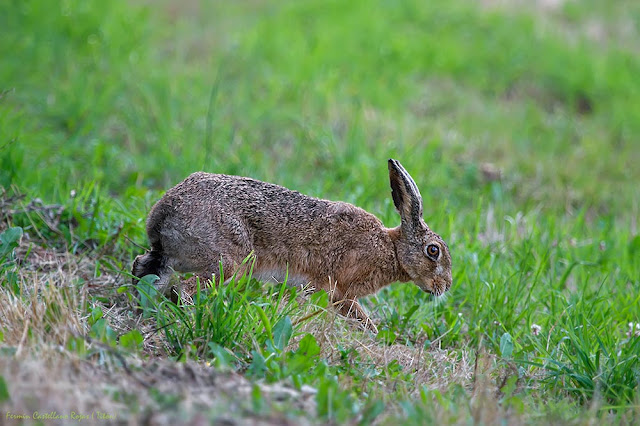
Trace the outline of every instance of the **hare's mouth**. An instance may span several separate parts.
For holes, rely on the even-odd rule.
[[[437,296],[439,295],[437,291],[434,288],[433,284],[433,280],[430,280],[426,282],[416,282],[416,283],[421,290],[433,296]]]
[[[421,290],[435,297],[440,297],[446,292],[447,288],[444,282],[441,283],[434,280],[429,280],[426,282],[418,282],[416,283]]]

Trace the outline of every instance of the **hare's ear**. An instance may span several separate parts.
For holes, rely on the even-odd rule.
[[[421,226],[421,222],[423,211],[422,198],[418,188],[415,182],[399,162],[393,159],[389,159],[388,163],[390,182],[392,193],[393,202],[401,217],[403,228],[408,226],[412,229],[417,229]]]

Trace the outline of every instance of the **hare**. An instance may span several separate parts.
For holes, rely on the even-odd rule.
[[[423,220],[422,198],[415,182],[398,161],[389,158],[388,165],[393,202],[401,217],[401,226],[387,229],[377,217],[349,203],[313,198],[277,185],[243,177],[196,172],[168,191],[153,207],[149,215],[146,228],[151,245],[151,251],[135,258],[131,275],[139,278],[152,273],[159,277],[155,284],[160,292],[167,292],[172,271],[191,272],[209,279],[220,271],[220,261],[222,266],[223,281],[244,267],[242,262],[251,253],[255,254],[254,275],[263,279],[271,277],[282,279],[287,271],[293,280],[311,285],[314,290],[325,290],[340,314],[360,320],[365,328],[377,333],[376,327],[358,303],[357,298],[368,295],[393,282],[413,282],[424,291],[439,296],[446,292],[452,284],[451,259],[448,246],[440,236],[432,231]]]

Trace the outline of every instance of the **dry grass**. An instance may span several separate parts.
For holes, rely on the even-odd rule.
[[[276,412],[262,419],[252,418],[247,406],[255,386],[236,372],[221,371],[200,362],[191,361],[177,363],[157,354],[163,352],[161,339],[157,333],[148,332],[143,353],[139,356],[121,353],[106,345],[86,337],[89,329],[86,305],[92,296],[110,294],[112,303],[103,307],[108,323],[120,334],[135,327],[143,330],[151,328],[133,315],[130,308],[115,291],[124,278],[103,272],[99,278],[82,279],[91,276],[94,266],[86,259],[24,243],[17,254],[21,266],[18,270],[21,296],[17,296],[3,288],[0,292],[0,321],[3,325],[3,341],[0,348],[4,355],[0,357],[0,374],[7,383],[10,399],[1,404],[5,420],[18,422],[22,420],[11,415],[34,417],[35,413],[57,413],[51,418],[46,418],[47,424],[67,424],[72,415],[94,415],[84,421],[91,423],[114,420],[148,424],[207,423],[206,419],[215,418],[222,422],[240,417],[245,421],[256,424],[287,424],[288,420]],[[257,384],[263,398],[269,403],[277,404],[288,401],[301,410],[313,410],[313,392],[308,389],[297,390],[290,386]],[[86,356],[80,356],[68,348],[80,339],[86,344]]]
[[[436,347],[425,350],[423,345],[409,346],[401,344],[384,345],[370,333],[361,331],[355,321],[345,319],[332,312],[326,314],[304,324],[301,328],[302,332],[313,334],[322,349],[322,356],[331,362],[338,363],[340,356],[340,348],[347,350],[353,348],[361,356],[357,361],[360,365],[367,364],[373,367],[387,365],[395,360],[401,367],[403,371],[415,375],[415,380],[410,385],[409,389],[413,396],[423,386],[433,389],[443,390],[455,383],[469,387],[473,378],[474,358],[473,351],[454,351],[442,349]],[[393,387],[398,385],[394,383],[388,384]]]
[[[8,384],[11,399],[1,404],[3,413],[34,416],[34,413],[56,413],[61,416],[70,416],[74,413],[92,416],[94,421],[104,420],[98,413],[110,416],[110,420],[127,421],[131,424],[206,424],[209,418],[221,422],[235,423],[234,419],[257,424],[290,424],[283,414],[275,411],[270,415],[259,419],[252,416],[249,404],[254,385],[237,373],[220,371],[206,365],[193,362],[177,363],[166,360],[141,361],[127,358],[127,364],[120,363],[118,358],[81,360],[61,351],[49,350],[36,352],[20,357],[0,357],[0,373]],[[313,391],[306,388],[297,390],[289,386],[257,384],[261,394],[267,404],[277,405],[287,402],[298,409],[313,412]],[[59,424],[69,424],[63,420]]]
[[[7,383],[10,399],[2,403],[4,413],[33,416],[35,412],[71,416],[72,412],[95,417],[84,421],[99,422],[98,413],[134,423],[168,424],[181,423],[201,424],[207,419],[215,418],[222,422],[237,420],[259,424],[286,424],[291,422],[279,407],[293,407],[301,413],[315,414],[315,390],[306,386],[299,390],[285,383],[253,383],[238,373],[220,370],[201,362],[190,361],[175,363],[167,357],[164,340],[160,333],[154,333],[153,324],[134,314],[126,299],[115,290],[126,281],[124,276],[102,271],[97,278],[94,272],[95,264],[89,259],[37,246],[26,236],[17,252],[20,292],[17,296],[3,287],[0,293],[0,318],[4,334],[0,349],[5,355],[0,358],[0,374]],[[314,334],[322,350],[322,355],[330,363],[340,363],[340,348],[354,348],[359,355],[358,366],[383,367],[396,359],[403,372],[413,373],[414,383],[401,383],[389,380],[383,381],[390,394],[403,385],[408,398],[418,397],[421,388],[444,390],[455,383],[472,390],[474,373],[473,351],[448,351],[436,348],[428,350],[399,344],[383,345],[371,334],[361,331],[357,326],[330,311],[316,316],[302,324],[300,331]],[[134,328],[140,330],[145,337],[142,354],[124,353],[88,337],[90,304],[96,304],[97,295],[103,301],[101,307],[110,326],[120,335]],[[255,418],[251,406],[255,386],[270,409],[267,417]],[[82,354],[70,349],[80,341],[87,348]],[[296,425],[307,416],[296,416]],[[63,417],[52,422],[67,423]],[[310,312],[300,311],[301,317]]]

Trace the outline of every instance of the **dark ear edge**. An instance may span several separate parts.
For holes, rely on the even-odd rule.
[[[403,224],[409,223],[415,226],[419,225],[422,214],[422,198],[415,182],[409,174],[397,160],[389,159],[388,164],[390,183],[394,204],[402,219]]]
[[[398,172],[395,164],[397,160],[389,159],[388,162],[388,168],[389,172],[390,184],[392,192],[392,197],[396,210],[400,213],[402,213],[403,198],[405,198],[405,191],[402,190],[402,184],[400,176]]]

